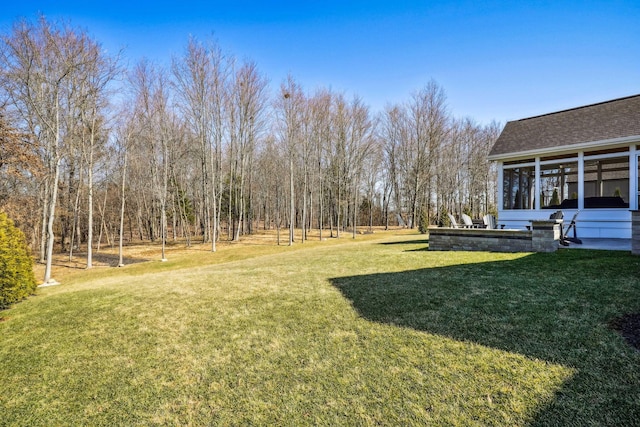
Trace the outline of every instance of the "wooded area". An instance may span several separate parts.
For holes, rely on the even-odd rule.
[[[259,229],[287,230],[287,243],[304,242],[310,229],[319,230],[320,239],[380,226],[416,227],[420,219],[433,223],[448,212],[466,212],[476,217],[496,209],[496,171],[486,157],[499,133],[499,124],[480,126],[469,119],[456,119],[448,109],[444,89],[432,80],[403,103],[389,106],[377,115],[357,96],[350,98],[322,87],[308,92],[291,76],[274,91],[255,63],[234,58],[213,41],[188,40],[181,56],[173,58],[168,70],[143,59],[127,70],[121,55],[110,55],[84,30],[42,18],[16,22],[10,32],[1,36],[0,59],[0,209],[5,211],[25,233],[40,262],[47,264],[45,282],[49,280],[53,249],[72,254],[81,245],[87,248],[87,267],[92,265],[92,249],[137,240],[159,241],[176,240],[208,242],[214,252],[219,239],[237,240]]]

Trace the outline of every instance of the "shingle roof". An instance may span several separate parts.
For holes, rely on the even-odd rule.
[[[640,135],[640,94],[627,97],[571,109],[529,118],[508,122],[488,155],[492,157],[557,147]]]

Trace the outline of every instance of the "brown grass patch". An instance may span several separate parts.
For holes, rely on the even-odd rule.
[[[123,248],[123,263],[128,265],[157,260],[161,259],[161,241],[152,242],[146,241],[133,241],[125,244]],[[68,253],[55,253],[53,258],[52,277],[60,279],[76,274],[87,267],[86,252],[86,246],[81,246],[70,259]],[[216,250],[221,251],[232,248],[258,246],[274,246],[278,245],[276,230],[259,230],[253,234],[241,236],[239,241],[229,240],[226,233],[220,236],[220,240],[216,244]],[[166,242],[165,251],[168,257],[180,257],[195,252],[211,252],[211,242],[204,243],[200,240],[192,239],[189,247],[185,239],[170,239]],[[92,263],[94,268],[117,267],[119,261],[118,246],[101,245],[100,250],[94,249]],[[370,234],[385,232],[391,234],[412,234],[416,231],[398,227],[386,230],[382,227],[374,227],[371,231],[366,227],[359,227],[356,234],[358,239],[368,239]],[[332,240],[336,239],[336,231],[332,236],[330,230],[323,230],[321,239],[319,230],[315,229],[307,231],[307,242],[314,242]],[[44,276],[45,265],[34,262],[34,273],[38,279]],[[288,243],[288,230],[283,228],[280,232],[280,245],[285,247]],[[340,239],[351,239],[353,235],[352,230],[345,230],[340,232]],[[300,229],[296,231],[294,245],[303,243]]]

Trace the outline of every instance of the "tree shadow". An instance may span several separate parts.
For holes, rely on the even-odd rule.
[[[595,425],[628,425],[640,422],[640,353],[629,347],[608,325],[611,320],[624,313],[636,312],[640,307],[640,259],[627,254],[601,251],[561,251],[551,254],[534,254],[514,260],[472,264],[464,264],[400,272],[333,278],[332,283],[346,297],[361,316],[371,321],[401,326],[487,346],[574,368],[577,372],[536,416],[531,425],[572,425],[590,420]]]
[[[430,240],[426,239],[421,239],[417,240],[412,240],[398,241],[386,242],[382,242],[379,244],[386,246],[406,245],[413,244],[428,244]]]
[[[87,265],[86,258],[86,253],[79,252],[74,254],[72,260],[69,260],[68,255],[58,256],[52,260],[52,265],[58,267],[85,270]],[[94,253],[92,256],[92,262],[94,267],[117,267],[119,264],[119,254],[101,253]],[[149,259],[137,257],[123,257],[123,263],[126,265],[141,263],[149,261]]]
[[[412,249],[408,249],[404,251],[406,252],[425,252],[429,250],[428,245],[423,247]]]
[[[93,255],[93,260],[103,265],[107,265],[111,267],[117,267],[119,264],[119,255],[115,254],[102,253],[98,253]],[[124,256],[123,259],[123,263],[126,265],[141,263],[151,261],[146,258],[137,258]]]

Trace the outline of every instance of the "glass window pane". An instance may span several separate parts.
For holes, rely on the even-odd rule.
[[[540,193],[541,207],[551,209],[573,209],[577,208],[578,191],[578,166],[577,162],[561,163],[541,166],[540,177],[541,186]]]
[[[534,177],[535,171],[534,167],[521,167],[517,168],[503,169],[503,209],[532,209],[534,205],[533,195]]]
[[[584,200],[585,208],[629,208],[629,161],[628,157],[617,157],[617,158],[594,160],[589,160],[585,161],[584,185],[585,191],[585,198]]]

